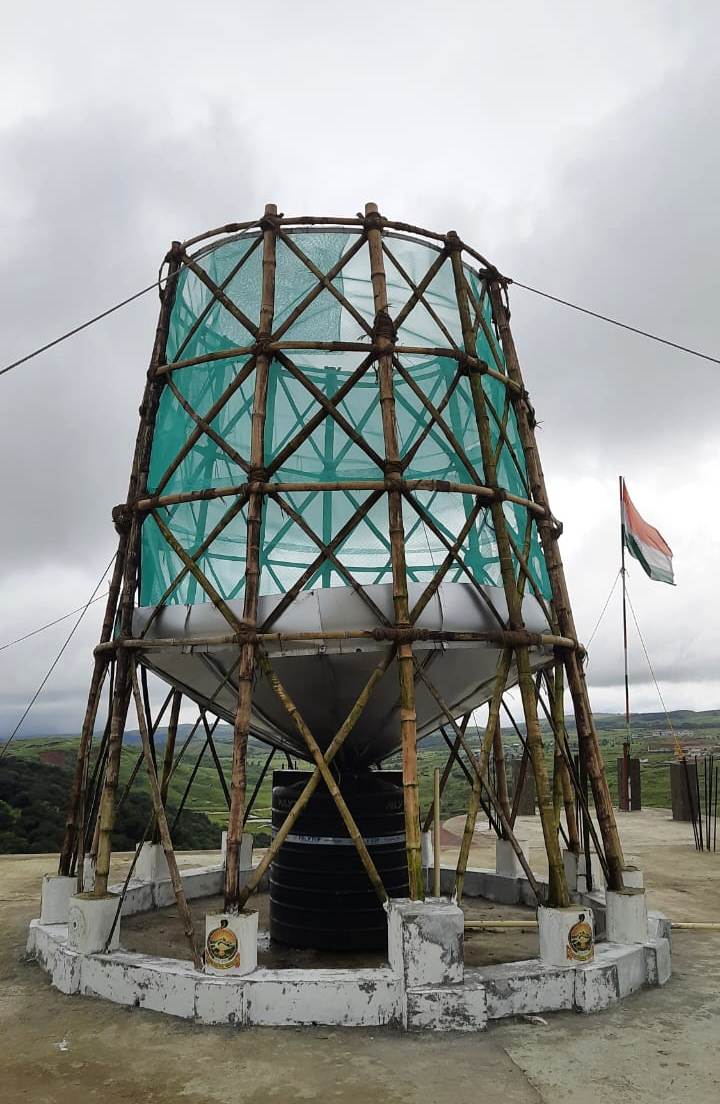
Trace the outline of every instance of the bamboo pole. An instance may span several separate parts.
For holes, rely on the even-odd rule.
[[[393,642],[482,642],[512,647],[521,646],[547,649],[555,647],[572,648],[576,643],[569,638],[547,633],[535,633],[522,630],[469,631],[437,630],[413,627],[409,629],[397,629],[393,626],[379,626],[372,629],[299,631],[295,632],[264,632],[240,631],[236,633],[192,636],[192,645],[219,646],[249,642],[287,645],[309,641],[335,641],[365,639]],[[126,638],[96,646],[96,650],[112,653],[123,650],[138,650],[145,652],[183,646],[188,643],[187,638],[179,636],[162,638]],[[265,623],[274,621],[282,611],[273,610]]]
[[[535,778],[539,809],[549,869],[549,905],[557,907],[566,907],[571,902],[556,830],[552,798],[546,769],[528,649],[520,646],[515,651],[518,682],[523,704],[530,758]],[[496,499],[490,505],[504,591],[508,608],[510,628],[523,630],[522,606],[515,577],[512,553],[503,506]],[[497,486],[497,474],[487,411],[487,402],[481,379],[471,371],[469,378],[483,461],[484,478],[493,486]],[[461,245],[459,238],[451,254],[457,301],[466,352],[472,356],[476,355],[475,336],[470,316],[465,277],[460,251]]]
[[[88,779],[91,748],[88,749],[88,761],[84,772],[85,778],[81,792],[77,820],[76,837],[70,871],[70,875],[75,874],[77,881],[77,893],[84,892],[84,867],[87,848],[92,836],[91,825],[94,831],[95,820],[100,798],[100,784],[110,730],[108,709],[108,717],[104,727],[92,773]],[[111,658],[109,668],[108,707],[113,698],[115,660]]]
[[[612,890],[622,889],[624,859],[592,714],[584,671],[576,651],[568,651],[563,657],[574,708],[579,741],[585,758],[609,870],[608,886]],[[559,631],[564,635],[577,639],[558,541],[558,531],[553,522],[541,463],[534,435],[534,420],[524,391],[514,400],[518,430],[521,439],[533,497],[544,509],[544,515],[536,520],[544,552],[553,596],[553,607],[558,620]],[[523,377],[502,294],[501,285],[496,276],[488,282],[494,318],[499,331],[508,374],[524,390]]]
[[[537,699],[553,732],[556,743],[560,748],[577,801],[577,807],[582,811],[582,825],[578,825],[578,834],[581,827],[586,841],[592,840],[603,869],[604,875],[607,881],[609,871],[602,839],[593,823],[583,782],[584,770],[579,770],[574,761],[568,744],[566,731],[564,727],[559,734],[555,729],[552,714],[540,694]],[[578,840],[579,846],[583,846],[582,840]],[[576,825],[578,823],[576,811]]]
[[[386,491],[397,487],[404,492],[429,491],[440,493],[471,495],[487,502],[497,499],[523,506],[536,516],[541,516],[542,510],[534,502],[521,496],[496,490],[481,482],[469,483],[426,478],[392,480],[381,479],[321,481],[270,482],[256,481],[187,491],[164,495],[155,494],[138,500],[134,505],[134,509],[144,513],[161,508],[180,504],[241,496],[246,496],[250,493],[269,495],[325,491]],[[303,433],[302,440],[306,439],[307,434]],[[192,558],[197,559],[197,553]]]
[[[444,767],[440,781],[440,795],[442,795],[452,770],[453,763],[457,760],[460,747],[460,741],[456,738],[455,743],[450,745],[449,754]],[[435,801],[433,799],[423,824],[423,832],[428,832],[433,821],[435,808]],[[460,727],[463,733],[465,733],[471,714],[467,713],[462,719]],[[444,735],[444,729],[441,729]]]
[[[438,704],[456,735],[461,735],[461,744],[472,767],[479,785],[484,788],[490,802],[524,871],[530,885],[538,901],[542,898],[540,887],[531,869],[515,835],[505,816],[494,792],[487,778],[487,774],[482,773],[477,759],[462,733],[453,716],[449,706],[432,682],[422,667],[418,665],[417,669],[418,675]]]
[[[461,361],[464,365],[493,378],[502,385],[508,393],[520,393],[520,389],[506,374],[490,367],[487,363],[476,358],[468,358],[461,351],[450,348],[407,344],[394,342],[390,348],[397,357],[402,355],[432,359],[440,357],[451,360]],[[357,352],[368,353],[371,363],[380,352],[372,341],[305,341],[296,339],[284,341],[269,340],[264,350],[269,354],[294,351]],[[216,363],[225,360],[254,356],[257,344],[243,346],[229,347],[166,364],[158,365],[156,375],[170,375],[184,368]]]
[[[180,801],[174,815],[171,830],[173,832],[179,822],[183,812],[193,784],[198,772],[207,749],[209,747],[211,735],[219,722],[219,718],[217,718],[210,729],[205,729],[206,733],[204,741],[186,784]],[[204,718],[204,712],[201,711],[197,727]]]
[[[410,898],[422,901],[424,894],[420,833],[416,742],[417,738],[413,649],[412,643],[399,643],[397,657],[400,691],[400,713],[406,845]],[[368,203],[365,207],[365,226],[368,242],[375,314],[374,339],[381,348],[390,346],[394,338],[392,323],[388,313],[388,301],[379,213],[376,204]],[[395,624],[402,628],[410,625],[402,500],[400,488],[387,491]],[[391,482],[400,478],[402,469],[398,444],[393,383],[393,364],[391,351],[381,353],[378,362],[378,378],[385,453],[385,475]]]
[[[467,766],[459,754],[461,746],[457,740],[453,743],[441,724],[440,732],[451,756],[458,764],[470,788],[473,786],[474,775]],[[503,830],[499,821],[495,819],[495,814],[492,805],[480,794],[480,809],[488,821],[489,827],[495,832],[498,837],[502,836]],[[454,752],[457,747],[458,753]]]
[[[170,777],[174,755],[182,696],[181,691],[173,691],[171,710],[168,724],[161,779],[160,792],[163,808],[166,808]],[[160,843],[159,832],[157,829],[152,838],[153,843]]]
[[[251,720],[253,685],[257,655],[257,645],[249,641],[242,645],[238,684],[238,698],[234,729],[231,783],[231,799],[228,826],[224,893],[226,911],[239,912],[239,849],[242,835],[247,779],[247,745]],[[256,628],[260,583],[260,546],[263,511],[263,496],[251,492],[247,509],[247,542],[243,622],[250,629]],[[275,301],[277,207],[273,204],[267,204],[262,225],[263,236],[262,283],[259,326],[256,334],[260,342],[267,340],[271,334]],[[267,410],[267,398],[271,357],[262,350],[256,358],[255,379],[251,436],[251,470],[254,478],[263,479],[265,454],[264,439]]]
[[[493,738],[493,752],[495,768],[496,790],[502,809],[509,820],[511,809],[507,782],[506,767],[502,737],[502,728],[498,715]]]
[[[60,875],[69,876],[78,833],[78,823],[81,819],[80,812],[87,775],[88,763],[97,713],[108,666],[109,656],[95,653],[90,689],[82,728],[71,793],[68,805],[64,837],[61,849],[58,871]],[[110,640],[116,615],[122,577],[127,536],[121,533],[111,579],[100,636],[100,644]]]
[[[507,682],[512,656],[511,650],[507,648],[502,651],[497,667],[493,691],[489,704],[489,710],[484,737],[480,751],[480,758],[473,782],[456,870],[454,894],[457,900],[462,901],[463,884],[480,806],[482,779],[486,776],[491,749],[499,721],[499,709]],[[498,803],[503,813],[502,824],[509,824],[502,803]]]
[[[140,768],[144,760],[144,755],[142,749],[136,758],[122,793],[117,803],[116,813],[120,809],[127,798],[131,790]],[[167,706],[173,697],[174,691],[170,689],[163,705],[150,729],[151,739],[154,740],[155,733],[161,721]],[[146,710],[149,717],[149,711],[146,698]]]
[[[257,888],[293,827],[322,779],[320,768],[316,767],[295,803],[276,833],[260,862],[250,875],[240,893],[239,908],[242,909],[251,895]],[[329,767],[362,714],[377,684],[386,672],[395,655],[392,648],[374,669],[352,708],[323,755],[324,763]]]
[[[136,664],[131,664],[131,674],[132,688],[144,752],[154,812],[176,899],[178,910],[183,921],[185,934],[189,943],[194,964],[197,970],[202,970],[202,960],[197,946],[192,919],[185,895],[173,847],[153,758],[150,738],[141,691],[138,682]]]
[[[208,723],[206,715],[202,710],[202,720],[211,754],[218,776],[228,809],[230,809],[231,801],[230,795],[222,766],[213,738],[212,732]]]
[[[276,695],[293,721],[307,747],[327,789],[332,797],[373,887],[380,901],[385,902],[388,897],[387,893],[360,831],[334,777],[326,763],[322,752],[296,705],[281,682],[264,653],[260,653],[259,662],[262,670]]]
[[[538,921],[529,917],[528,919],[510,920],[466,920],[464,923],[464,929],[469,932],[480,931],[498,931],[509,930],[513,931],[528,930],[530,931],[538,929]]]
[[[246,808],[243,821],[243,829],[247,823],[268,770],[278,749],[273,747],[266,758]]]
[[[439,898],[441,890],[441,856],[440,852],[441,842],[440,788],[440,769],[436,767],[434,771],[433,828],[433,858],[434,862],[433,893],[434,897]]]
[[[175,241],[168,256],[168,277],[161,299],[161,307],[142,405],[134,458],[125,510],[117,514],[117,522],[122,532],[128,526],[127,541],[123,554],[122,575],[122,590],[119,605],[121,635],[130,637],[139,563],[141,519],[131,508],[137,497],[146,491],[154,426],[164,381],[155,376],[157,366],[165,360],[168,330],[180,264],[180,245]],[[125,722],[131,693],[130,653],[121,649],[117,654],[116,674],[105,779],[98,817],[98,838],[96,871],[93,895],[103,897],[107,891],[111,851],[111,840],[115,819],[115,803]]]
[[[553,676],[549,670],[545,673],[551,706],[552,726],[557,734],[556,744],[560,761],[559,767],[561,798],[564,808],[570,850],[579,855],[580,845],[574,797],[573,786],[565,757],[562,753],[562,739],[565,724],[564,715],[564,682],[562,662],[556,662]]]

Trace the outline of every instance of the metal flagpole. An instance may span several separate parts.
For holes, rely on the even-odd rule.
[[[624,741],[619,782],[619,807],[621,811],[629,811],[630,807],[629,790],[630,768],[630,715],[628,665],[627,613],[626,582],[625,547],[624,496],[624,478],[619,475],[621,547],[621,564],[623,611],[623,639],[624,661],[625,705],[626,736]]]

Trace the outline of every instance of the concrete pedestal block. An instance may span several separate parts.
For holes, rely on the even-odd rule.
[[[563,862],[567,884],[570,893],[576,892],[578,888],[579,855],[569,849],[564,849],[562,853],[563,855]]]
[[[145,842],[139,845],[139,853],[135,868],[134,875],[139,881],[158,882],[171,879],[164,850],[161,844],[156,844],[149,842]]]
[[[617,966],[613,961],[598,961],[579,967],[575,972],[575,996],[574,1003],[577,1010],[584,1013],[593,1013],[601,1011],[617,1003],[619,996],[619,988]]]
[[[623,867],[623,883],[625,888],[644,889],[644,880],[643,871],[638,867],[632,865]]]
[[[241,837],[239,851],[239,867],[242,869],[252,867],[253,837],[251,833],[243,833]],[[221,839],[221,849],[223,862],[225,862],[227,853],[227,831],[223,831]]]
[[[584,907],[572,906],[568,908],[546,908],[540,905],[538,912],[540,959],[546,966],[565,967],[591,962],[594,956],[594,927],[592,910]]]
[[[68,945],[81,954],[94,954],[103,952],[118,908],[119,900],[118,895],[110,894],[96,898],[87,893],[74,895],[70,900],[68,914]],[[107,950],[114,950],[119,946],[120,924],[119,917]]]
[[[605,886],[605,880],[602,866],[596,853],[591,851],[590,858],[590,880],[587,876],[587,863],[585,855],[581,852],[578,858],[578,862],[576,892],[581,893],[595,891]]]
[[[515,878],[526,878],[525,872],[519,861],[510,841],[497,838],[496,843],[496,873],[504,877]],[[529,840],[516,837],[529,865]]]
[[[388,958],[393,973],[402,978],[405,989],[418,986],[453,985],[462,982],[464,975],[463,941],[464,933],[464,915],[459,907],[447,900],[438,898],[425,901],[398,899],[389,901],[386,907],[388,915]]]
[[[606,933],[609,942],[626,944],[635,943],[645,943],[648,938],[648,920],[645,890],[627,888],[621,891],[606,891]]]
[[[429,831],[421,833],[421,859],[423,868],[428,869],[433,869],[434,865],[434,853],[432,833]]]
[[[75,877],[45,874],[43,878],[41,894],[41,910],[40,921],[44,924],[67,923],[69,903],[77,888],[77,882]]]
[[[487,1000],[484,986],[478,982],[466,982],[459,986],[420,987],[409,990],[406,994],[404,1008],[403,1025],[407,1030],[460,1031],[478,1031],[486,1028],[488,1019]]]
[[[249,973],[257,969],[257,949],[258,913],[253,910],[244,910],[244,912],[211,914],[206,916],[204,961],[206,972],[225,975],[240,975]]]
[[[647,983],[651,985],[663,985],[670,979],[672,972],[672,965],[670,945],[666,938],[650,938],[644,945]]]
[[[96,865],[96,861],[92,855],[85,855],[83,862],[83,892],[88,892],[94,889]]]

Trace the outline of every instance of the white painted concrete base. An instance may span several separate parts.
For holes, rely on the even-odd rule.
[[[413,901],[405,899],[389,900],[386,905],[388,917],[388,957],[390,968],[402,978],[405,987],[452,985],[463,981],[463,958],[464,917],[460,907],[446,899],[431,898],[424,901]]]
[[[622,871],[623,877],[623,883],[625,888],[644,889],[644,879],[643,872],[638,866],[625,866]]]
[[[112,893],[96,898],[84,893],[72,897],[69,904],[67,923],[67,937],[69,945],[72,949],[83,955],[92,955],[103,951],[107,942],[110,951],[119,947],[120,921],[119,917],[111,934],[119,903],[119,897]]]
[[[587,1013],[601,1011],[644,986],[666,984],[671,974],[670,922],[660,914],[650,913],[642,940],[626,943],[596,943],[593,962],[550,966],[537,959],[477,969],[464,969],[459,909],[445,900],[389,902],[388,915],[391,965],[375,969],[347,970],[254,969],[245,974],[198,972],[190,963],[115,950],[108,954],[80,952],[77,935],[71,936],[66,924],[31,921],[26,950],[49,972],[54,986],[63,993],[86,994],[207,1024],[295,1026],[310,1025],[378,1027],[395,1024],[408,1030],[475,1031],[502,1017],[573,1009]],[[191,898],[220,892],[224,870],[220,866],[181,871],[186,895]],[[156,884],[131,881],[122,915],[157,908],[162,900],[162,882]],[[504,890],[496,872],[468,871],[500,895],[522,899],[522,879],[508,879]],[[601,892],[592,895],[592,910],[602,923],[615,907]],[[98,902],[109,910],[117,907],[117,898],[108,897]],[[444,883],[451,885],[453,870],[443,870]],[[75,903],[93,899],[73,897]]]
[[[204,960],[206,972],[227,976],[231,974],[240,975],[249,973],[257,968],[258,912],[253,910],[244,910],[244,912],[212,914],[206,915]]]
[[[170,880],[170,874],[164,850],[161,844],[157,844],[146,841],[139,845],[139,852],[134,871],[137,880],[155,882]]]
[[[421,860],[423,868],[427,870],[433,868],[434,864],[434,853],[432,833],[429,831],[421,832]]]
[[[96,860],[90,855],[85,855],[83,862],[83,877],[82,886],[83,892],[89,892],[93,890],[95,882]]]
[[[243,869],[252,867],[252,853],[254,836],[250,833],[243,833],[241,837],[239,849],[239,867]],[[225,863],[227,852],[227,831],[223,831],[221,838],[221,852],[223,864]]]
[[[41,893],[41,922],[46,924],[67,923],[68,910],[70,899],[77,890],[77,881],[74,877],[46,874],[43,878]]]
[[[525,877],[525,873],[509,840],[496,838],[496,873],[502,877],[516,879]],[[529,864],[530,864],[530,848],[528,839],[518,839],[519,844]]]
[[[576,891],[580,893],[602,889],[605,885],[605,881],[603,869],[596,852],[591,852],[589,868],[590,870],[590,879],[587,875],[587,865],[586,856],[582,852],[578,857],[578,865]]]
[[[579,963],[592,961],[594,953],[594,930],[592,909],[574,906],[567,908],[548,908],[540,906],[538,910],[540,961],[547,966],[565,967]]]
[[[648,929],[648,917],[645,893],[644,889],[635,889],[627,888],[618,892],[607,890],[605,895],[606,909],[606,930],[608,942],[616,943],[642,943],[647,939]]]
[[[577,892],[577,885],[579,869],[579,855],[568,849],[564,849],[562,853],[563,857],[563,862],[566,879],[570,894]]]

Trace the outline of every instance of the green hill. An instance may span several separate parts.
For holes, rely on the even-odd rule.
[[[57,850],[62,838],[64,817],[79,739],[69,735],[16,739],[0,765],[0,852]],[[212,756],[207,749],[197,771],[183,814],[172,834],[178,849],[218,847],[227,819],[227,803]],[[644,806],[669,807],[669,760],[672,756],[673,740],[665,714],[650,713],[631,716],[632,754],[640,757]],[[143,767],[122,806],[115,841],[116,849],[131,849],[143,834],[150,812],[150,799]],[[720,743],[720,710],[672,712],[672,724],[690,755]],[[624,717],[613,714],[598,714],[596,724],[612,798],[617,797],[615,758],[620,754],[625,733]],[[433,769],[446,763],[447,749],[441,735],[437,732],[421,742],[417,750],[423,815],[431,799]],[[197,732],[171,781],[168,806],[171,826],[204,741],[204,733]],[[271,805],[271,770],[263,781],[248,827],[262,845],[269,841]],[[446,818],[466,810],[468,782],[462,770],[455,764],[443,796],[442,813]],[[123,791],[140,754],[138,733],[128,732],[122,751],[119,794]],[[269,750],[256,740],[250,740],[248,754],[248,795],[253,791]],[[232,728],[221,724],[216,733],[217,754],[228,786],[231,771]],[[504,720],[504,740],[508,759],[521,755],[521,739]],[[476,749],[482,734],[471,726],[468,730],[469,743]],[[178,749],[189,733],[190,725],[179,726]],[[167,733],[160,729],[155,737],[158,748],[163,747]],[[277,752],[273,767],[285,767],[285,756]],[[398,755],[387,761],[387,768],[400,766]],[[551,751],[545,726],[548,767],[551,768]],[[575,739],[574,724],[567,720],[571,744]]]

